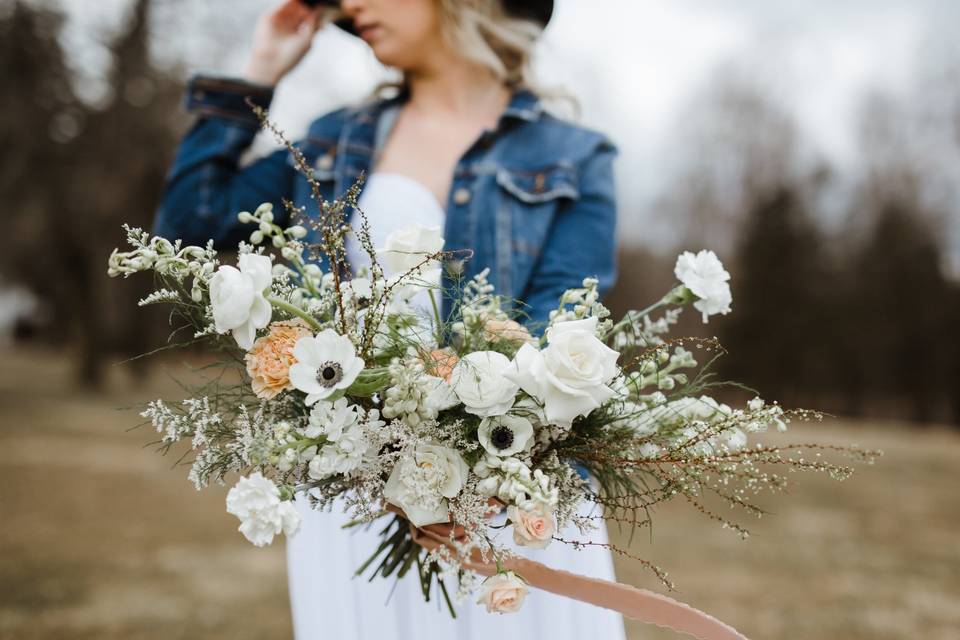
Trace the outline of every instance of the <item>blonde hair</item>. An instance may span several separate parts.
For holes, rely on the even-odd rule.
[[[506,12],[502,0],[437,0],[440,11],[441,33],[447,44],[469,60],[487,69],[507,86],[534,89],[534,83],[531,76],[531,61],[533,49],[537,39],[543,31],[542,26],[535,21],[513,17]]]

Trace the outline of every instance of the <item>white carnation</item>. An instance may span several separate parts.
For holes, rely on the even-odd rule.
[[[693,304],[695,308],[702,313],[703,323],[707,322],[710,315],[729,313],[732,300],[732,295],[729,284],[730,275],[717,257],[712,251],[702,250],[695,255],[691,252],[685,252],[678,257],[675,267],[675,275],[689,291],[699,299]]]
[[[259,547],[270,544],[275,536],[282,532],[288,536],[295,535],[300,528],[301,518],[291,502],[281,500],[278,487],[258,471],[247,477],[241,478],[229,492],[226,500],[227,512],[237,516],[241,521],[239,530],[250,542]]]

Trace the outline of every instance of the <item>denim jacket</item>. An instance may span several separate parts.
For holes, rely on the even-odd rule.
[[[523,301],[522,313],[533,323],[544,323],[564,289],[581,286],[584,276],[598,277],[601,291],[608,289],[615,279],[615,233],[616,211],[612,162],[617,150],[603,135],[549,115],[533,93],[518,89],[493,130],[485,131],[458,160],[449,192],[444,233],[446,250],[473,250],[472,258],[447,265],[466,279],[489,267],[489,281],[504,298]],[[283,198],[315,215],[317,211],[307,180],[297,172],[288,149],[281,149],[245,165],[240,160],[258,132],[258,123],[246,100],[267,108],[272,97],[272,89],[235,80],[200,76],[191,79],[186,100],[187,108],[200,116],[182,141],[166,183],[155,225],[156,234],[198,245],[212,238],[216,246],[228,247],[248,237],[253,227],[237,223],[236,213],[272,201],[279,225],[285,221]],[[324,199],[332,199],[346,191],[363,172],[369,172],[402,103],[403,95],[332,112],[312,122],[305,138],[296,143],[320,184]]]

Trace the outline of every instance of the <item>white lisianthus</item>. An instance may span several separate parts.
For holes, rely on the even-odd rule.
[[[696,254],[685,252],[678,257],[675,267],[675,275],[688,290],[699,299],[694,302],[694,307],[702,313],[703,323],[707,322],[710,315],[730,313],[732,300],[732,295],[729,284],[730,275],[715,254],[708,250],[702,250]]]
[[[282,532],[288,536],[296,535],[301,523],[301,517],[291,502],[281,500],[278,487],[258,471],[247,477],[241,478],[229,492],[226,500],[227,512],[236,516],[241,520],[240,531],[250,542],[259,547],[270,544],[275,536]]]
[[[511,364],[510,360],[503,354],[491,351],[477,351],[469,354],[460,359],[454,367],[450,379],[450,384],[457,396],[464,405],[467,412],[481,417],[504,415],[513,405],[519,385],[505,375]]]
[[[383,495],[392,504],[403,509],[411,523],[418,527],[438,523],[449,522],[449,510],[448,499],[458,496],[467,478],[469,468],[458,451],[448,447],[420,442],[412,452],[399,460],[395,466],[384,488]]]
[[[478,429],[478,438],[481,444],[487,452],[493,455],[503,457],[511,456],[525,449],[533,438],[534,430],[530,420],[523,417],[507,414],[507,415],[484,418],[481,422]]]
[[[420,266],[421,273],[436,268],[434,262],[423,264],[427,258],[442,251],[444,244],[444,239],[441,234],[441,228],[437,226],[427,227],[414,223],[401,228],[388,235],[382,248],[378,249],[378,255],[382,260],[390,275],[402,276]]]
[[[525,582],[512,571],[498,573],[487,578],[481,585],[481,591],[477,603],[485,605],[487,613],[513,613],[520,609],[527,594],[528,588]]]
[[[292,386],[308,395],[305,402],[308,406],[329,397],[338,391],[347,389],[356,379],[365,366],[363,360],[357,356],[353,343],[347,338],[330,329],[325,329],[316,335],[300,338],[294,346],[293,354],[297,361],[289,370],[289,376]]]
[[[502,375],[516,383],[526,392],[543,403],[546,417],[550,423],[563,427],[569,427],[574,419],[595,409],[616,394],[608,385],[618,373],[616,362],[620,354],[605,345],[596,336],[598,321],[596,317],[556,323],[547,330],[548,347],[541,352],[527,343],[521,347],[510,366]]]
[[[243,254],[238,259],[239,269],[228,265],[220,266],[209,282],[209,289],[212,311],[216,330],[219,334],[231,331],[241,349],[248,350],[253,346],[257,330],[266,327],[270,322],[272,312],[270,304],[263,293],[270,288],[272,281],[272,264],[269,257],[256,254]]]

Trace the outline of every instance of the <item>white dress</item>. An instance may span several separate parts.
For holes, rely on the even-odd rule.
[[[439,593],[434,593],[429,603],[425,603],[414,570],[402,580],[377,578],[369,583],[366,577],[354,577],[354,573],[380,543],[378,533],[387,521],[366,527],[341,528],[348,519],[344,514],[312,511],[301,495],[295,504],[303,517],[301,532],[287,541],[288,574],[294,632],[296,640],[426,640],[441,639],[480,640],[522,638],[548,638],[552,640],[624,640],[624,630],[621,615],[533,588],[518,614],[493,615],[469,599],[455,605],[458,618],[452,619]],[[401,175],[376,173],[370,176],[359,201],[370,222],[374,246],[381,246],[389,232],[411,223],[443,227],[444,212],[430,191],[414,180]],[[544,550],[519,549],[521,554],[551,566],[603,579],[614,580],[611,552],[599,547],[587,547],[579,551],[566,544],[554,542]],[[356,245],[348,244],[348,256],[354,266],[365,264],[365,257]],[[607,542],[607,530],[602,527],[585,537],[594,542]],[[497,543],[515,549],[509,529],[503,530]],[[581,537],[574,527],[560,533],[566,540]],[[447,584],[452,598],[457,585]]]

